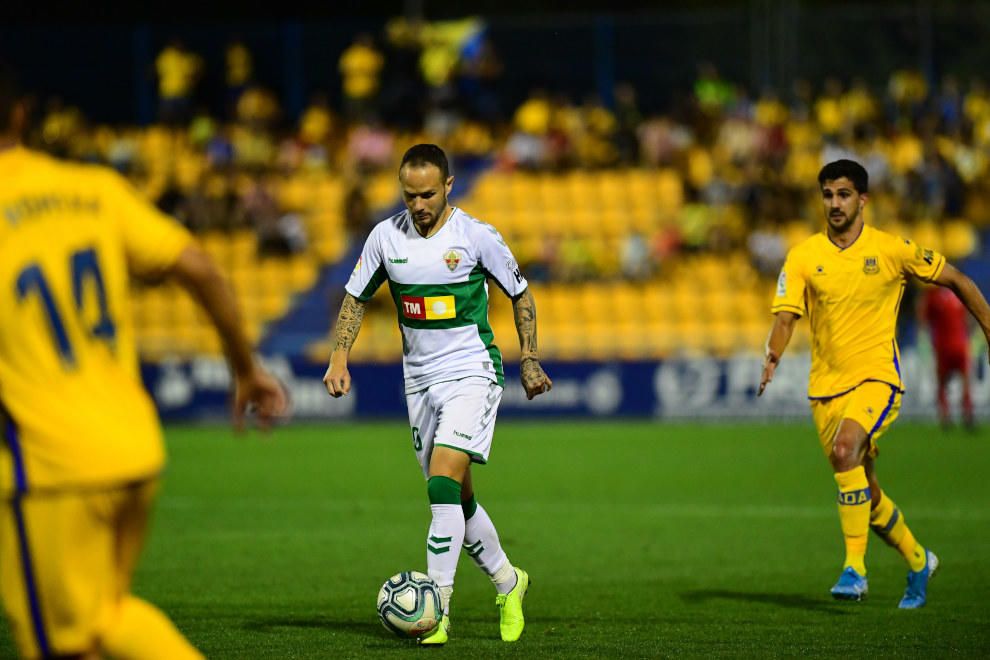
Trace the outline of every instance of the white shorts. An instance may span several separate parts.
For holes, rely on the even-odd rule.
[[[462,451],[470,456],[472,462],[484,464],[488,461],[492,441],[497,410],[504,388],[484,377],[474,376],[457,380],[437,383],[423,390],[405,395],[412,434],[413,445],[425,476],[429,477],[429,462],[435,446],[444,446]]]

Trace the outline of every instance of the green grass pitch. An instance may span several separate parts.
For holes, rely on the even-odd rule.
[[[864,603],[837,603],[827,593],[841,569],[842,551],[833,480],[809,423],[699,425],[615,422],[499,423],[490,465],[474,468],[476,492],[496,523],[511,560],[529,571],[534,581],[526,601],[527,628],[514,646],[499,641],[493,587],[463,553],[452,607],[452,639],[444,649],[420,649],[387,633],[377,620],[374,603],[381,581],[399,570],[424,569],[429,507],[407,428],[402,422],[288,427],[267,438],[255,433],[240,438],[218,427],[171,427],[167,432],[171,461],[147,548],[136,577],[135,591],[163,608],[196,645],[212,658],[394,658],[433,655],[452,658],[839,657],[988,657],[990,649],[990,437],[900,421],[881,442],[879,476],[920,540],[940,554],[944,567],[931,586],[929,607],[908,613],[897,610],[906,570],[900,557],[873,536],[868,556],[870,596]],[[0,633],[0,657],[14,654],[7,632]]]

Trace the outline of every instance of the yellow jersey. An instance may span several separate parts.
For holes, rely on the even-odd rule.
[[[183,98],[190,95],[200,63],[198,56],[172,47],[168,47],[156,57],[156,68],[159,78],[159,93],[161,98],[168,99]]]
[[[164,449],[156,410],[141,384],[129,300],[129,273],[156,276],[172,265],[192,239],[189,232],[141,198],[120,175],[101,167],[64,163],[19,147],[0,151],[0,404],[3,409],[5,442],[0,447],[0,493],[115,483],[155,475],[164,464]]]
[[[365,99],[377,91],[379,84],[379,75],[384,62],[383,57],[373,48],[358,43],[347,48],[342,54],[339,61],[339,66],[343,79],[343,87],[345,96],[351,99]]]
[[[843,249],[834,244],[824,232],[816,234],[791,249],[779,277],[771,312],[789,311],[800,316],[807,314],[811,324],[812,358],[808,392],[810,399],[830,398],[849,391],[866,381],[882,381],[903,391],[899,352],[895,337],[897,314],[908,276],[914,276],[929,282],[938,278],[946,263],[943,255],[869,226],[864,226],[862,233],[854,243]]]

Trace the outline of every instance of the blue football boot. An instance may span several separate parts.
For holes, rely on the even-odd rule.
[[[868,585],[867,578],[859,574],[853,567],[846,567],[840,576],[836,584],[832,587],[831,594],[835,599],[860,601],[866,598],[868,591]]]
[[[935,574],[939,566],[939,558],[932,552],[926,549],[926,564],[920,571],[909,571],[907,577],[907,585],[904,595],[899,604],[899,609],[915,609],[923,607],[926,603],[928,582]]]

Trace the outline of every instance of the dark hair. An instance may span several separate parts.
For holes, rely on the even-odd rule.
[[[11,128],[11,120],[14,107],[20,100],[20,93],[13,69],[0,59],[0,131],[4,131]]]
[[[865,168],[857,162],[846,159],[841,159],[827,164],[819,171],[818,180],[820,186],[824,185],[826,181],[835,180],[844,177],[849,179],[853,184],[858,193],[863,194],[868,192],[868,174]]]
[[[434,144],[417,144],[406,151],[402,159],[400,166],[400,170],[407,164],[414,166],[422,166],[430,163],[439,169],[442,176],[442,181],[446,182],[449,177],[449,167],[447,158],[443,150]]]

